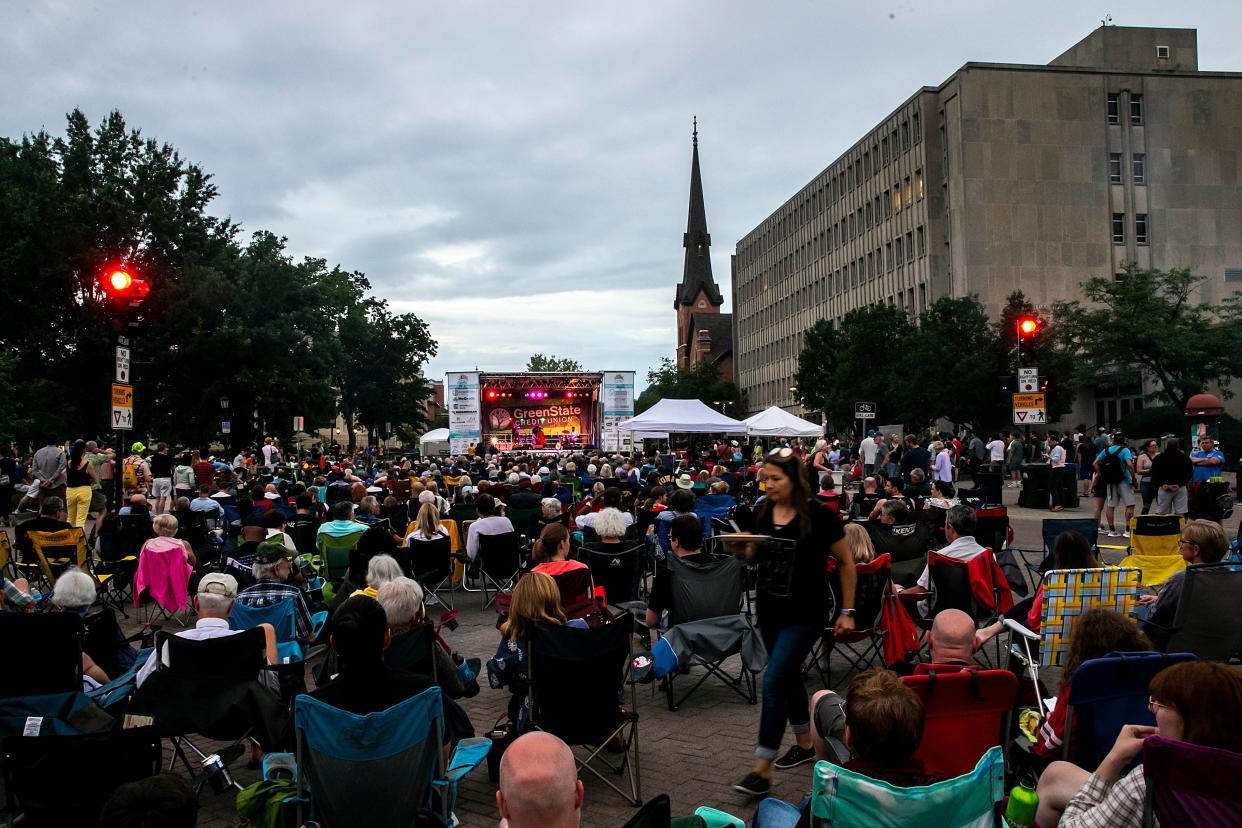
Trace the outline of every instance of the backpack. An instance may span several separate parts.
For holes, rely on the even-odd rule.
[[[127,488],[135,488],[139,486],[139,464],[127,459],[124,464],[122,475],[122,485]]]
[[[1125,475],[1120,455],[1123,450],[1119,447],[1114,446],[1105,449],[1099,463],[1099,482],[1109,485],[1121,484],[1125,479]]]

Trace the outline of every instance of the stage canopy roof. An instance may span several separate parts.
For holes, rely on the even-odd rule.
[[[773,406],[745,420],[748,434],[762,436],[807,437],[817,437],[823,434],[822,426],[796,416],[777,406]]]
[[[746,434],[746,424],[717,412],[699,400],[663,399],[641,414],[620,424],[617,429],[625,432],[706,433]]]
[[[445,428],[439,428],[427,432],[419,438],[420,445],[431,442],[444,442],[448,441],[450,436],[449,429]]]

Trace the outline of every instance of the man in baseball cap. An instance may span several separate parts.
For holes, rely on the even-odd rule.
[[[203,640],[231,636],[241,631],[230,629],[228,618],[238,592],[238,583],[231,574],[212,572],[202,577],[198,585],[197,593],[192,600],[197,617],[194,627],[177,633],[179,637],[194,640]],[[262,624],[266,638],[266,653],[269,664],[278,663],[276,638],[274,628],[269,624]],[[141,685],[156,668],[156,654],[153,652],[136,676],[136,684]],[[165,666],[169,664],[167,649],[163,653]]]
[[[311,617],[302,590],[290,579],[294,572],[292,554],[279,539],[262,541],[257,547],[252,571],[257,582],[237,594],[236,600],[240,605],[258,608],[269,607],[286,600],[293,600],[296,635],[300,641],[309,642],[313,637]]]

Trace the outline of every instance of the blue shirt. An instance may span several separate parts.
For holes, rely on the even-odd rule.
[[[1209,465],[1194,464],[1193,471],[1192,483],[1201,482],[1220,475],[1225,459],[1223,453],[1217,450],[1206,452],[1200,451],[1193,451],[1190,456],[1192,460],[1211,459],[1216,462]]]
[[[1123,472],[1123,483],[1132,485],[1128,462],[1134,458],[1129,448],[1120,448],[1119,451],[1117,446],[1109,446],[1099,453],[1095,462],[1101,462],[1104,458],[1106,454],[1111,455],[1117,455],[1120,459]]]

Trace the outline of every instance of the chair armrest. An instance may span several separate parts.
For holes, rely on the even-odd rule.
[[[457,743],[452,757],[446,770],[444,782],[454,783],[478,766],[486,759],[492,743],[488,737],[477,736],[461,740]]]
[[[311,617],[311,639],[314,640],[318,639],[325,625],[328,618],[328,611],[320,611],[315,613]]]
[[[1002,623],[1012,632],[1025,638],[1032,641],[1039,641],[1041,637],[1040,634],[1034,632],[1025,626],[1014,620],[1005,618]]]

